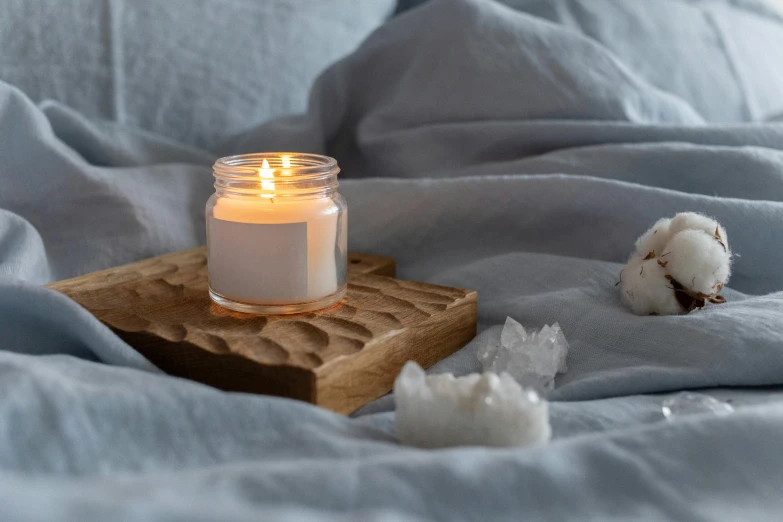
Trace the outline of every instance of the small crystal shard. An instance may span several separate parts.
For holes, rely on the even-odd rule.
[[[729,404],[704,394],[689,392],[683,392],[665,399],[662,404],[662,411],[665,418],[669,420],[674,420],[680,417],[697,414],[711,414],[721,416],[730,414],[734,412],[734,408]]]
[[[429,376],[414,362],[407,362],[395,383],[396,415],[395,419],[400,442],[407,445],[430,448],[470,445],[479,445],[500,447],[529,445],[548,441],[551,436],[547,401],[539,397],[535,390],[522,388],[508,373],[499,375],[490,372],[459,377],[449,373]]]
[[[508,316],[499,340],[490,337],[478,351],[478,358],[482,362],[484,371],[506,372],[512,375],[520,384],[534,388],[540,391],[548,391],[554,389],[554,378],[557,373],[565,373],[567,369],[566,361],[569,345],[558,323],[544,326],[541,330],[529,332],[518,322]]]

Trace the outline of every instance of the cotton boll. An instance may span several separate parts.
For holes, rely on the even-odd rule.
[[[647,232],[637,239],[635,244],[637,254],[641,255],[641,257],[645,257],[650,252],[655,252],[656,256],[662,254],[662,250],[665,245],[671,238],[670,225],[672,220],[669,218],[662,218],[655,223]]]
[[[648,315],[652,314],[665,315],[675,315],[684,311],[677,298],[670,282],[666,277],[667,273],[655,257],[645,260],[636,255],[629,260],[621,274],[621,296],[623,300],[632,310],[636,315]]]
[[[718,293],[728,281],[730,273],[731,253],[728,246],[726,230],[713,219],[697,213],[686,212],[678,214],[673,218],[660,220],[636,242],[637,251],[631,257],[621,273],[621,295],[624,302],[637,314],[677,314],[704,307],[708,303],[721,303],[726,301]]]
[[[711,234],[700,229],[698,230],[685,230],[675,234],[666,246],[667,253],[664,258],[666,262],[666,269],[671,276],[688,291],[707,295],[711,295],[719,291],[728,280],[730,273],[730,265],[731,253]]]
[[[671,220],[670,231],[670,236],[673,237],[680,232],[686,230],[700,230],[714,237],[717,229],[719,235],[719,239],[726,244],[728,240],[725,229],[715,220],[707,216],[692,212],[679,213]]]

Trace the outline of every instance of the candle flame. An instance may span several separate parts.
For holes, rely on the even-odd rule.
[[[262,166],[259,170],[259,176],[263,179],[274,179],[274,171],[270,167],[268,160],[265,158],[263,161]],[[273,192],[270,194],[261,194],[261,197],[270,198],[274,197],[275,186],[274,181],[261,181],[261,187],[263,191],[268,191]]]

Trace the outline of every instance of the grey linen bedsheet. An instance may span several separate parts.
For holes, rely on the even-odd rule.
[[[4,520],[709,520],[776,519],[783,510],[783,404],[779,390],[783,377],[783,123],[711,124],[682,99],[648,84],[593,39],[489,1],[439,0],[392,20],[317,80],[307,115],[275,121],[226,142],[223,153],[275,150],[321,152],[337,157],[343,169],[341,191],[350,203],[350,248],[395,256],[403,277],[478,289],[481,336],[494,335],[507,315],[533,327],[558,320],[571,344],[568,373],[559,377],[551,408],[554,440],[546,446],[516,449],[457,448],[430,452],[397,445],[393,428],[393,397],[382,398],[348,419],[296,401],[223,392],[162,374],[71,300],[40,287],[43,283],[204,243],[204,203],[212,190],[211,155],[132,130],[88,120],[56,102],[37,106],[11,85],[0,83],[0,517]],[[687,210],[708,213],[724,224],[737,257],[725,304],[680,317],[636,317],[623,307],[614,284],[636,237],[660,217]],[[664,421],[659,408],[666,393],[701,387],[735,403],[735,415]],[[473,343],[432,369],[462,374],[479,370]]]

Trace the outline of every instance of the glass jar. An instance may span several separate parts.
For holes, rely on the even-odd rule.
[[[286,314],[307,312],[328,307],[340,301],[346,293],[347,247],[347,202],[337,191],[339,168],[335,159],[321,155],[292,153],[259,153],[226,157],[216,160],[213,169],[216,193],[208,200],[206,208],[209,285],[210,298],[217,304],[236,311],[259,314]]]

